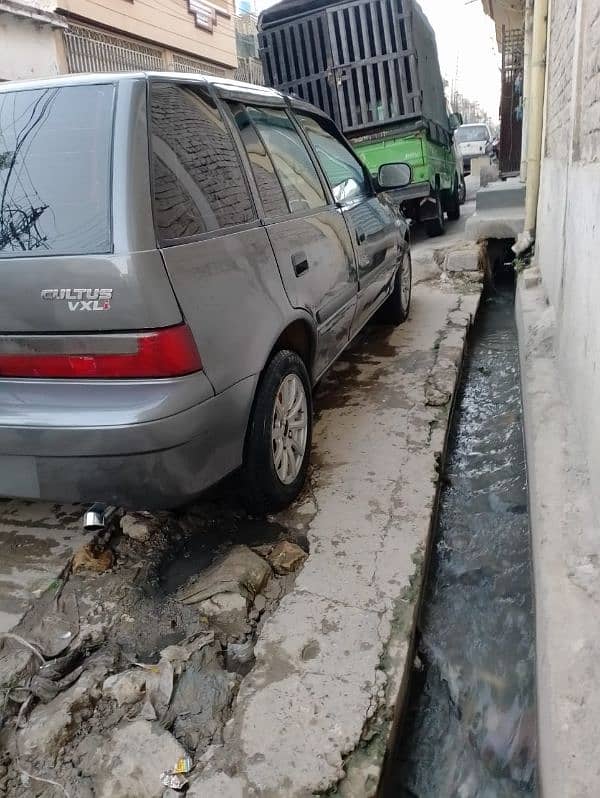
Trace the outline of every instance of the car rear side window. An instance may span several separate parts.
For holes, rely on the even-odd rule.
[[[320,121],[304,114],[297,113],[296,115],[315,151],[332,190],[333,195],[336,202],[346,202],[369,194],[369,189],[363,167],[358,159],[346,146],[343,142],[326,129]]]
[[[153,83],[151,90],[151,130],[155,221],[161,243],[175,243],[179,240],[209,232],[250,222],[257,216],[235,146],[215,104],[208,94],[200,87],[167,83]]]
[[[245,107],[238,103],[229,103],[229,106],[250,162],[251,167],[261,199],[266,216],[278,216],[286,214],[288,210],[286,198],[272,162],[255,128]]]
[[[248,107],[247,111],[257,130],[270,156],[284,191],[290,212],[295,213],[327,206],[327,201],[317,171],[302,140],[293,125],[291,120],[285,111],[276,109]]]
[[[111,227],[110,204],[113,111],[115,90],[114,84],[62,86],[0,92],[0,257],[107,253],[111,250]]]

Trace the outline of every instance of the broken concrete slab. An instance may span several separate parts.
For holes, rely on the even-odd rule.
[[[115,700],[119,707],[136,703],[143,698],[146,686],[146,674],[143,669],[131,669],[108,677],[104,682],[102,688],[103,696]]]
[[[113,730],[108,741],[85,766],[85,770],[91,773],[96,798],[132,798],[136,796],[147,798],[162,798],[164,788],[161,782],[161,773],[174,767],[179,758],[185,756],[185,751],[172,735],[157,724],[142,720],[137,720],[123,725]]]
[[[470,246],[470,247],[450,251],[446,256],[444,264],[444,270],[451,273],[458,272],[475,272],[479,271],[480,253],[479,246]]]
[[[267,558],[276,574],[281,575],[292,573],[298,569],[306,559],[308,555],[301,547],[294,543],[287,541],[281,541],[275,545]]]
[[[2,551],[0,566],[0,633],[10,630],[19,622],[33,601],[37,598],[59,577],[74,551],[89,540],[89,534],[84,534],[81,525],[82,508],[76,506],[11,500],[0,502],[0,547]]]
[[[131,539],[140,542],[145,542],[150,539],[153,527],[156,523],[155,519],[150,514],[138,513],[128,513],[122,517],[120,522],[122,533]]]
[[[100,698],[102,694],[101,686],[109,670],[110,664],[101,658],[98,662],[91,663],[75,684],[48,704],[39,704],[32,712],[25,726],[18,734],[19,746],[22,755],[28,758],[41,758],[50,762],[54,760],[59,750],[68,738],[82,713],[86,713]]]
[[[242,636],[249,632],[249,628],[247,608],[247,600],[237,593],[220,593],[200,603],[198,607],[200,614],[206,618],[220,631],[235,637]]]

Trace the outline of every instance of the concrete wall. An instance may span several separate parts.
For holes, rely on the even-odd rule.
[[[39,77],[49,77],[60,73],[60,40],[61,32],[53,29],[48,25],[40,25],[31,21],[8,14],[0,14],[0,80],[12,80]]]
[[[598,263],[600,248],[600,3],[596,0],[551,0],[549,35],[546,123],[536,242],[536,258],[542,273],[545,292],[555,311],[557,324],[556,348],[565,392],[579,422],[581,436],[587,454],[593,484],[600,480],[600,320],[600,270]],[[600,512],[600,493],[596,491],[597,511]]]
[[[217,14],[212,32],[197,26],[195,15],[190,11],[189,0],[135,0],[128,2],[121,0],[58,0],[57,13],[66,12],[88,22],[115,30],[132,37],[139,38],[235,68],[237,61],[233,14],[234,10],[233,0],[211,0],[212,4],[221,7],[228,14],[229,19]]]

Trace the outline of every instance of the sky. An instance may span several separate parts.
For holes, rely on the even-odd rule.
[[[418,0],[436,32],[441,69],[451,88],[456,85],[456,89],[470,100],[478,102],[495,121],[498,117],[500,83],[499,62],[494,25],[491,19],[485,15],[480,0]],[[273,4],[273,0],[255,0],[258,11]]]

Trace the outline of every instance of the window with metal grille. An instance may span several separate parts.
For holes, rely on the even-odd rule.
[[[116,72],[142,70],[164,70],[162,49],[153,46],[135,42],[112,34],[77,25],[71,25],[64,33],[64,38],[68,65],[70,73],[89,72]]]
[[[194,73],[200,73],[223,77],[227,77],[227,69],[200,59],[179,54],[173,54],[172,67],[174,71]]]

